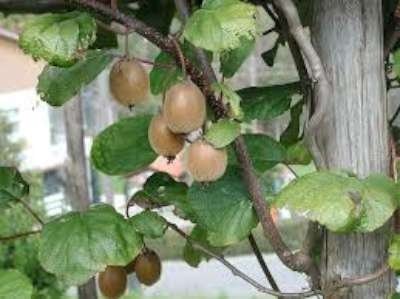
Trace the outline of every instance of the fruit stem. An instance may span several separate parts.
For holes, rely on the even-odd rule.
[[[125,57],[129,59],[130,55],[129,50],[129,32],[128,27],[125,27],[126,32],[125,30],[124,41],[124,49]]]
[[[175,36],[170,36],[171,38],[171,40],[175,47],[178,54],[179,59],[181,66],[183,77],[186,81],[187,78],[187,74],[186,69],[185,59],[181,48],[178,41],[177,40]]]

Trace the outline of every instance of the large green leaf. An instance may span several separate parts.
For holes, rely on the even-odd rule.
[[[61,106],[79,92],[81,88],[89,83],[96,78],[99,73],[111,62],[112,58],[111,54],[97,50],[90,50],[84,58],[72,66],[67,68],[52,66],[46,66],[40,75],[37,87],[37,91],[42,100],[53,106]]]
[[[0,167],[0,207],[4,207],[8,205],[9,202],[19,199],[25,196],[29,193],[29,187],[28,183],[24,180],[19,172],[16,168],[12,167]]]
[[[206,186],[198,183],[193,184],[189,190],[188,195],[190,199],[199,224],[209,232],[208,239],[211,245],[220,247],[230,245],[238,242],[247,237],[252,229],[255,227],[258,222],[246,189],[241,178],[239,169],[234,167],[230,167],[221,179]]]
[[[362,188],[360,182],[355,178],[350,178],[338,174],[326,172],[315,172],[304,176],[292,182],[277,195],[275,202],[278,207],[286,207],[291,211],[303,214],[309,219],[318,222],[333,231],[346,231],[357,220],[357,205],[351,197],[351,193],[359,192]]]
[[[255,39],[249,39],[245,37],[241,37],[241,45],[237,48],[230,50],[222,52],[220,57],[221,65],[220,69],[222,74],[227,78],[232,78],[239,69],[244,62],[248,57],[255,47]]]
[[[244,118],[246,121],[250,121],[254,119],[263,120],[268,120],[280,115],[289,109],[293,95],[299,92],[299,82],[287,84],[263,87],[251,87],[236,91],[242,99],[241,105],[244,112]]]
[[[257,171],[262,172],[269,169],[282,162],[286,159],[286,152],[284,147],[279,143],[270,137],[265,135],[243,135],[254,167]]]
[[[398,206],[398,201],[400,198],[398,188],[392,180],[385,176],[381,175],[372,175],[361,181],[363,185],[363,187],[361,194],[362,201],[361,202],[361,208],[359,220],[356,230],[360,232],[371,232],[384,225],[390,218]]]
[[[254,5],[237,0],[227,0],[223,1],[219,0],[205,2],[202,8],[198,10],[191,16],[186,25],[184,33],[184,37],[196,46],[215,52],[220,52],[224,50],[228,50],[238,48],[241,42],[241,36],[249,39],[253,39],[257,33],[256,8]]]
[[[31,55],[36,59],[44,59],[53,65],[62,66],[69,66],[76,62],[82,54],[96,39],[96,24],[94,19],[87,13],[76,11],[60,14],[46,14],[35,18],[26,24],[23,31],[20,36],[19,43],[22,49],[27,53]]]
[[[222,148],[226,146],[232,142],[240,135],[241,131],[240,124],[235,121],[227,119],[222,119],[217,122],[211,125],[204,137],[204,138],[216,148]]]
[[[392,237],[391,243],[388,250],[389,254],[389,264],[392,269],[398,271],[400,270],[400,235],[397,234],[393,236]]]
[[[31,283],[29,279],[23,274],[16,270],[11,269],[9,270],[0,270],[0,299],[31,299],[33,288]]]
[[[274,201],[278,207],[285,207],[294,212],[304,214],[308,219],[318,222],[333,231],[340,232],[350,231],[369,232],[373,231],[382,226],[391,216],[396,208],[397,189],[394,183],[389,179],[383,176],[374,175],[362,180],[342,174],[327,172],[314,172],[298,179],[291,183],[278,194]]]
[[[199,244],[205,247],[214,253],[221,254],[226,247],[216,247],[211,245],[207,238],[208,236],[207,231],[197,224],[192,230],[190,234],[189,239],[194,241]],[[193,247],[189,241],[187,241],[184,247],[183,252],[183,258],[190,266],[194,267],[198,267],[203,258],[209,261],[210,257],[201,251]]]
[[[137,232],[147,237],[152,238],[158,238],[163,236],[167,228],[167,224],[166,220],[155,212],[148,210],[146,210],[130,218],[129,221]]]
[[[163,205],[174,205],[184,217],[189,219],[194,220],[194,216],[192,208],[189,200],[187,196],[188,187],[185,183],[177,182],[170,177],[167,173],[155,173],[149,178],[148,178],[141,191],[137,192],[134,196],[134,201],[148,201],[157,203]]]
[[[125,118],[110,126],[101,132],[94,140],[91,151],[91,159],[95,167],[99,170],[109,175],[123,175],[148,166],[157,156],[152,150],[148,141],[147,131],[151,118],[149,115],[139,115],[141,116]]]
[[[87,212],[71,212],[46,224],[42,232],[39,254],[39,260],[43,267],[49,272],[54,274],[68,285],[78,285],[83,283],[98,272],[104,270],[107,265],[119,265],[124,266],[134,259],[141,249],[143,245],[141,236],[135,232],[130,223],[126,220],[110,206],[102,204],[91,207]]]

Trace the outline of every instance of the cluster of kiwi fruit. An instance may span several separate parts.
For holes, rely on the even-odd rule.
[[[124,267],[122,266],[107,266],[105,270],[99,273],[98,280],[99,289],[104,296],[109,299],[116,299],[120,297],[125,293],[127,286],[127,276],[135,272],[139,282],[147,286],[150,286],[156,283],[159,279],[161,275],[161,262],[159,257],[155,251],[145,248],[134,260]]]
[[[200,89],[188,79],[186,79],[172,86],[166,91],[161,111],[156,115],[152,119],[148,129],[148,136],[149,142],[153,150],[158,154],[165,157],[171,162],[178,153],[182,151],[185,145],[185,139],[186,135],[202,127],[206,119],[206,100]],[[122,59],[114,64],[110,74],[110,88],[113,95],[116,100],[123,105],[130,107],[144,102],[147,97],[149,85],[148,75],[143,67],[139,62],[133,59]],[[227,164],[227,153],[225,149],[217,149],[203,139],[199,139],[188,146],[185,160],[187,169],[195,181],[202,182],[208,182],[217,180],[224,174]]]

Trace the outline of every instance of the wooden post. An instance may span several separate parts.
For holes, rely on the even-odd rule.
[[[389,174],[390,167],[386,93],[384,74],[382,0],[314,0],[314,17],[312,29],[313,41],[322,60],[332,87],[332,96],[326,109],[328,118],[320,127],[317,140],[330,169],[345,169],[355,172],[362,178],[372,173]],[[323,251],[321,259],[322,281],[325,285],[341,277],[349,277],[371,273],[380,268],[387,261],[388,226],[370,234],[337,234],[326,231],[324,236]],[[378,299],[386,299],[392,293],[395,283],[391,272],[374,282],[346,290],[327,298]]]
[[[67,177],[67,193],[70,197],[70,200],[74,210],[83,211],[87,210],[91,202],[88,178],[87,161],[85,153],[84,134],[83,116],[81,98],[79,96],[69,101],[64,107],[64,114],[66,133],[66,137],[68,156],[66,171]],[[78,287],[79,299],[97,299],[96,286],[95,278],[91,278],[86,284]]]

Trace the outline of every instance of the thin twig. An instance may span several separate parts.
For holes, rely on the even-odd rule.
[[[14,240],[21,238],[27,237],[32,235],[37,234],[41,232],[41,230],[33,230],[35,231],[30,231],[16,234],[8,236],[0,237],[0,242],[6,242]]]
[[[325,291],[327,294],[331,294],[335,292],[337,290],[343,288],[350,288],[354,286],[367,284],[376,280],[383,276],[383,275],[389,271],[390,271],[390,267],[386,264],[374,272],[366,275],[365,275],[357,277],[347,278],[342,278],[340,281],[333,285]]]
[[[171,36],[171,39],[175,47],[179,57],[182,73],[184,79],[186,80],[187,78],[186,70],[185,59],[181,48],[179,44],[179,43],[175,37]]]
[[[315,96],[313,100],[314,107],[314,112],[309,120],[308,125],[305,131],[305,137],[311,149],[316,164],[319,169],[325,169],[327,164],[320,148],[316,141],[316,134],[321,123],[324,119],[326,115],[327,102],[329,98],[330,90],[330,86],[323,66],[320,58],[313,46],[301,23],[297,9],[292,0],[274,0],[275,5],[277,6],[285,17],[291,34],[302,52],[310,68],[310,72],[309,76],[313,79]]]
[[[261,35],[265,36],[271,34],[269,33],[277,32],[278,30],[277,26],[275,26],[269,29],[262,33],[264,34]]]
[[[126,31],[124,37],[124,51],[125,57],[129,58],[130,57],[129,44],[129,31],[127,27],[126,26]]]
[[[115,27],[112,27],[112,26],[105,23],[100,20],[97,20],[96,18],[96,24],[103,29],[114,33],[120,35],[126,35],[127,32],[126,29],[119,28]],[[128,30],[128,33],[130,33],[134,32],[134,30]],[[118,25],[121,26],[123,25]]]
[[[44,225],[44,222],[38,214],[31,208],[29,204],[22,199],[18,199],[18,202],[21,203],[26,210],[42,225]]]
[[[280,26],[279,20],[278,18],[266,2],[264,6],[264,2],[263,4],[264,8],[267,13],[274,22],[275,22],[276,26]]]
[[[280,292],[280,290],[275,280],[266,263],[258,246],[253,234],[250,233],[249,237],[248,238],[250,245],[258,261],[261,268],[267,279],[273,290]]]
[[[321,293],[320,291],[316,291],[312,290],[303,292],[285,293],[272,290],[259,283],[237,268],[222,256],[213,252],[199,243],[192,239],[183,231],[176,225],[167,221],[168,226],[177,233],[188,241],[192,246],[192,247],[201,251],[207,255],[215,259],[221,263],[231,271],[233,275],[237,276],[245,281],[254,287],[259,291],[268,294],[279,297],[292,298],[298,298],[296,297],[304,298],[314,296]]]

